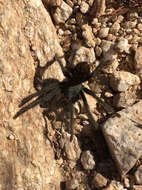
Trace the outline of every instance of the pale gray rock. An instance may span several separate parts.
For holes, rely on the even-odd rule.
[[[92,63],[96,60],[95,53],[93,48],[87,48],[84,46],[80,46],[76,51],[75,49],[75,54],[73,62],[74,62],[74,64],[81,62],[85,62]],[[70,62],[72,59],[72,57],[70,57]]]
[[[108,52],[113,48],[114,44],[113,42],[106,40],[102,40],[101,43],[101,48],[104,54]]]
[[[88,2],[87,4],[85,1],[84,1],[82,1],[80,6],[80,10],[83,14],[87,13],[87,12],[89,8]]]
[[[102,38],[106,38],[108,36],[109,32],[109,28],[107,27],[105,28],[101,28],[99,31],[99,37]]]
[[[102,129],[103,133],[108,145],[113,158],[115,161],[121,176],[124,176],[135,164],[142,154],[142,148],[141,150],[142,144],[142,110],[142,101],[139,101],[139,102],[132,106],[117,113],[116,116],[107,120],[102,127]]]
[[[115,34],[117,34],[119,32],[120,28],[120,24],[117,22],[116,22],[111,26],[110,31],[110,33]]]
[[[84,151],[81,156],[81,162],[84,169],[89,170],[93,169],[95,165],[95,162],[93,156],[90,151]]]
[[[129,53],[129,50],[131,46],[130,45],[127,39],[123,38],[121,38],[117,41],[119,42],[116,44],[116,50],[117,48],[120,52],[124,52]]]
[[[67,4],[63,1],[62,2],[61,6],[56,8],[55,13],[53,15],[54,19],[57,24],[64,23],[65,23],[65,21],[69,18],[72,13],[73,9]]]
[[[81,29],[82,27],[82,36],[84,37],[86,45],[89,47],[95,47],[96,43],[95,44],[95,39],[93,34],[92,27],[90,25],[86,24],[82,25]]]
[[[126,71],[117,71],[111,76],[110,80],[110,84],[112,88],[116,91],[123,92],[127,90],[129,88],[133,86],[137,86],[136,85],[138,86],[140,83],[140,78],[138,76]]]

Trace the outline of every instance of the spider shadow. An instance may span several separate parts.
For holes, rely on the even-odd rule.
[[[64,96],[61,91],[60,87],[60,83],[61,83],[59,80],[54,78],[42,79],[45,72],[51,64],[52,65],[56,60],[55,56],[49,63],[48,61],[44,67],[42,67],[38,65],[36,69],[34,78],[33,83],[34,88],[37,91],[29,95],[23,99],[22,100],[18,106],[19,106],[20,110],[14,115],[13,119],[15,119],[17,118],[29,110],[38,105],[42,108],[43,108],[43,112],[42,113],[45,124],[44,135],[47,137],[48,126],[47,125],[46,117],[50,120],[51,120],[50,113],[52,113],[54,112],[56,116],[56,120],[62,121],[64,118],[65,117],[61,117],[66,113],[62,114],[63,110],[61,109],[60,108],[62,108],[67,107],[62,104],[63,103],[62,98],[64,98]],[[67,122],[65,121],[64,121],[65,123]]]

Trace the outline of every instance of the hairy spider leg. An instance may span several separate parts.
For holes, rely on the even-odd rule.
[[[101,70],[105,63],[106,62],[102,60],[100,64],[96,67],[92,73],[91,73],[89,78],[93,77]]]
[[[55,84],[51,84],[47,86],[39,91],[32,94],[24,98],[19,105],[19,107],[21,107],[26,103],[35,97],[38,96],[42,95],[47,92],[51,90],[52,90],[52,89],[57,87],[57,86],[56,82]]]
[[[114,113],[115,113],[114,109],[106,103],[92,92],[92,91],[85,87],[83,87],[84,92],[85,92],[90,95],[96,99],[97,99],[98,103],[99,101],[101,105],[102,104],[103,107],[107,113],[111,113],[109,112]]]
[[[82,90],[80,93],[80,94],[85,106],[85,108],[88,114],[90,120],[93,125],[95,125],[96,131],[98,129],[98,125],[96,121],[95,121],[93,116],[91,112],[86,98]]]
[[[71,135],[70,138],[70,143],[73,139],[74,131],[73,125],[74,121],[74,108],[73,103],[72,101],[69,105],[70,111],[70,118],[71,118],[69,127]]]
[[[60,93],[60,89],[58,88],[59,89],[55,89],[48,94],[48,96],[40,96],[35,100],[26,106],[22,108],[17,112],[13,118],[15,119],[20,116],[20,115],[24,113],[28,110],[34,107],[44,101],[46,101],[46,102],[51,100],[57,93]]]

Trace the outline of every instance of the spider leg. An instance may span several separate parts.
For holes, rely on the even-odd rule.
[[[100,105],[101,103],[107,113],[115,113],[114,109],[109,105],[102,100],[102,99],[95,95],[92,91],[85,87],[83,87],[83,89],[86,93],[90,95],[96,99],[97,99],[98,102],[100,102]]]
[[[14,119],[15,119],[20,116],[20,115],[24,113],[30,109],[41,103],[42,101],[46,101],[46,102],[51,100],[56,94],[60,93],[60,89],[55,89],[49,93],[48,96],[40,96],[35,100],[26,106],[22,108],[17,112],[13,118]]]
[[[24,98],[19,105],[19,107],[23,107],[22,106],[33,98],[37,96],[43,95],[45,93],[51,90],[57,86],[57,84],[51,84],[47,86],[41,90],[30,95]]]
[[[74,131],[73,127],[74,119],[74,109],[72,101],[69,105],[70,113],[70,118],[71,118],[69,127],[70,129],[71,134],[70,139],[70,143],[73,139]]]
[[[93,116],[91,112],[86,98],[83,92],[81,91],[80,95],[81,93],[81,97],[84,103],[85,107],[86,110],[90,119],[92,124],[95,125],[95,128],[98,129],[98,123],[95,121]]]
[[[95,69],[92,73],[91,72],[90,78],[93,77],[101,70],[105,63],[105,61],[101,60],[101,62]]]

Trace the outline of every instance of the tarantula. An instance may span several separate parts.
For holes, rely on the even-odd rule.
[[[66,78],[62,81],[60,82],[57,80],[48,85],[43,85],[42,89],[34,93],[23,99],[19,105],[22,108],[15,114],[14,119],[15,119],[28,110],[34,107],[39,104],[43,103],[44,102],[48,105],[49,101],[51,102],[52,100],[56,102],[57,103],[63,102],[64,100],[66,106],[70,112],[70,126],[71,134],[70,141],[72,141],[73,137],[73,126],[74,116],[73,118],[74,112],[74,103],[80,99],[81,97],[83,101],[87,112],[92,123],[96,125],[97,127],[97,124],[93,117],[91,112],[86,98],[84,94],[84,92],[90,95],[96,99],[102,104],[103,104],[104,109],[108,112],[108,105],[95,95],[92,91],[85,87],[82,83],[89,80],[90,78],[95,76],[102,67],[104,64],[104,62],[100,63],[92,73],[90,70],[89,63],[85,62],[79,62],[76,66],[67,68],[68,67],[64,67],[60,59],[58,59],[58,62],[61,68],[63,73]],[[22,107],[25,104],[34,98],[34,97],[38,97],[36,99],[27,105],[23,107]]]

